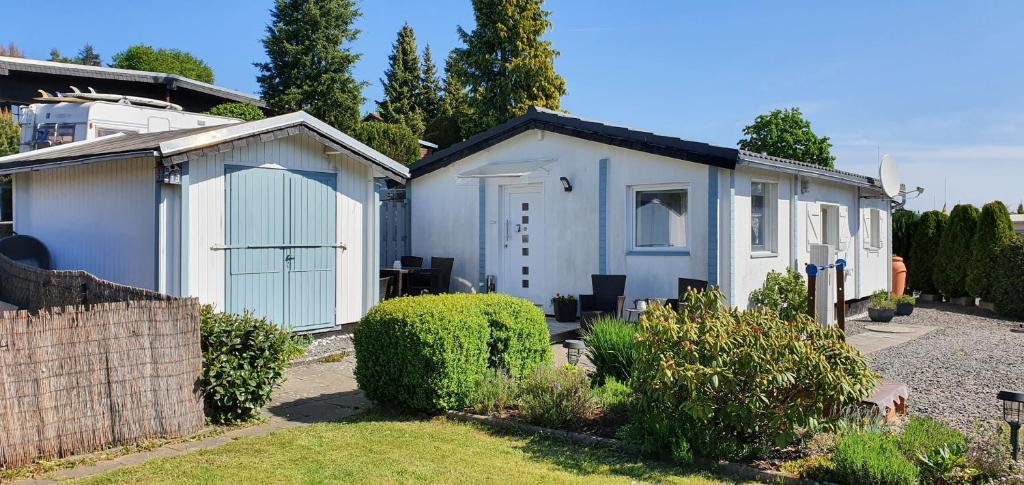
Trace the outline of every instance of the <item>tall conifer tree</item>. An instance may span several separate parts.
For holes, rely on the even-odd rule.
[[[424,114],[426,120],[432,120],[440,114],[441,109],[442,87],[437,68],[432,59],[432,52],[428,44],[425,48],[422,61],[422,79],[420,85],[419,105]]]
[[[424,114],[419,105],[421,93],[421,75],[420,63],[413,29],[406,23],[399,32],[389,59],[389,66],[382,81],[384,96],[377,104],[378,112],[385,122],[407,125],[416,136],[422,135],[424,128]]]
[[[566,81],[555,72],[553,62],[559,54],[543,36],[550,27],[549,13],[542,8],[543,0],[472,0],[476,26],[470,33],[459,27],[458,32],[465,46],[455,51],[463,68],[464,81],[469,89],[469,104],[475,112],[469,126],[470,131],[478,132],[525,113],[531,105],[559,110],[561,96],[566,93]]]
[[[260,72],[258,79],[264,99],[272,110],[282,112],[303,110],[343,131],[350,132],[359,121],[360,109],[363,101],[362,90],[366,83],[356,81],[351,70],[361,56],[351,51],[350,45],[361,32],[353,27],[353,23],[361,14],[355,5],[355,0],[276,0],[263,43],[269,62],[255,64]]]

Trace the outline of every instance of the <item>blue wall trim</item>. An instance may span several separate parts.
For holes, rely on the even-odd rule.
[[[719,167],[709,167],[708,178],[708,226],[707,230],[708,244],[707,278],[709,285],[713,286],[718,285],[718,259],[719,255],[718,238],[719,185]]]
[[[480,178],[478,197],[479,202],[478,227],[479,246],[478,261],[479,270],[478,279],[478,284],[481,292],[486,292],[486,197],[486,181]]]
[[[730,199],[729,238],[730,255],[729,276],[729,305],[736,307],[736,276],[737,254],[736,237],[735,233],[737,229],[735,226],[736,216],[736,170],[730,170],[730,191],[729,195]]]
[[[185,297],[189,296],[188,280],[189,270],[189,249],[190,245],[189,226],[189,179],[189,166],[187,162],[181,165],[181,219],[179,232],[180,236],[180,256],[181,260],[180,277],[180,296]]]
[[[609,159],[605,158],[600,160],[599,165],[599,270],[599,274],[607,274],[608,270],[607,265],[607,194]]]

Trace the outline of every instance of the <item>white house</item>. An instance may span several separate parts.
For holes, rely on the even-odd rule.
[[[419,256],[454,256],[453,291],[481,291],[488,276],[495,277],[497,291],[528,298],[551,312],[549,299],[557,293],[590,294],[590,274],[627,274],[626,298],[675,298],[678,277],[704,280],[721,288],[731,304],[746,308],[750,292],[761,286],[768,272],[793,267],[802,272],[812,243],[830,244],[846,262],[846,299],[859,299],[891,285],[890,202],[875,178],[838,170],[609,125],[535,107],[526,114],[414,163],[410,184],[412,253]]]
[[[81,269],[108,280],[177,295],[193,296],[234,313],[247,309],[297,331],[314,331],[358,321],[376,301],[378,282],[376,178],[386,177],[403,182],[410,176],[407,168],[305,113],[299,112],[252,122],[141,134],[117,134],[0,158],[0,175],[13,174],[14,231],[39,238],[49,249],[55,269]]]

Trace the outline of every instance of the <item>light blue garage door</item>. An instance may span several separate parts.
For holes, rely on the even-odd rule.
[[[336,183],[334,174],[229,166],[226,170],[226,242],[227,262],[226,303],[227,311],[234,313],[249,311],[294,331],[306,331],[333,327],[335,323],[335,301],[336,267],[338,248],[336,238]]]

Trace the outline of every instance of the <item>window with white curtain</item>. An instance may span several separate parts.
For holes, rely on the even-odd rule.
[[[756,253],[775,253],[777,249],[778,230],[777,215],[778,210],[777,189],[777,183],[754,181],[751,185],[751,252]]]
[[[687,248],[687,226],[688,192],[684,186],[658,186],[633,188],[633,249],[638,251],[664,249],[679,250]]]

